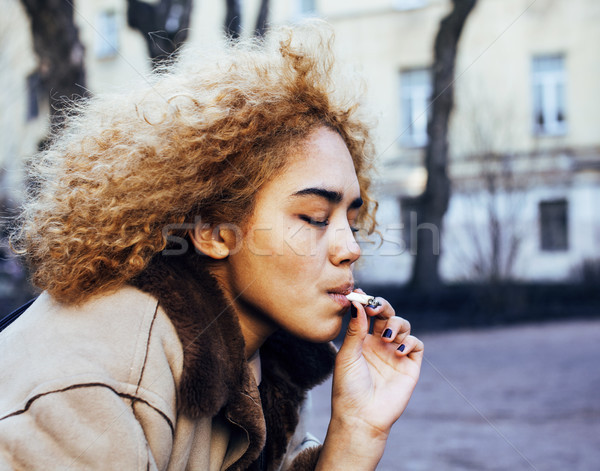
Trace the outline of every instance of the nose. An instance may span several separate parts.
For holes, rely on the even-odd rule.
[[[355,238],[353,231],[347,222],[346,223],[335,228],[330,241],[330,259],[334,265],[350,265],[356,261],[361,255],[361,249]]]

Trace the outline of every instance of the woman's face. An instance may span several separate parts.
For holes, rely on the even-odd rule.
[[[255,331],[259,336],[269,335],[276,328],[282,328],[299,337],[316,342],[331,340],[340,332],[343,315],[350,305],[344,295],[353,289],[352,265],[361,254],[353,229],[361,203],[359,185],[352,160],[345,143],[337,133],[322,126],[314,131],[292,155],[285,169],[258,192],[255,207],[242,242],[225,261],[231,292],[246,318],[241,320],[243,325]]]

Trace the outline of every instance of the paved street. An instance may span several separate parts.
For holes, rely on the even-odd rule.
[[[461,331],[419,336],[425,341],[426,353],[421,379],[407,410],[394,427],[384,456],[378,467],[380,471],[528,470],[551,471],[594,471],[600,469],[600,320],[562,322],[474,331]],[[322,440],[325,435],[329,413],[330,381],[313,391],[310,430]]]

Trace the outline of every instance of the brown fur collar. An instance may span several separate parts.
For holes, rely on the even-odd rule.
[[[239,469],[247,469],[259,456],[263,448],[268,468],[273,469],[280,462],[288,442],[298,423],[298,410],[305,398],[307,391],[327,378],[333,369],[335,350],[331,344],[315,344],[298,339],[282,331],[271,336],[261,348],[262,380],[259,395],[244,357],[244,342],[235,309],[227,300],[216,281],[209,273],[202,257],[195,254],[180,256],[164,256],[158,254],[145,271],[132,281],[133,285],[155,296],[175,326],[184,349],[184,365],[178,400],[179,410],[192,418],[213,417],[220,411],[247,430],[250,436],[249,450],[235,466]]]

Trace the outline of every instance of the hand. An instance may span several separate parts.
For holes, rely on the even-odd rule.
[[[410,334],[410,323],[404,319],[395,316],[395,311],[385,299],[377,298],[382,305],[376,308],[364,307],[355,301],[357,316],[351,318],[344,342],[337,356],[334,370],[332,396],[332,414],[320,465],[335,463],[337,469],[344,469],[341,460],[353,463],[353,467],[345,469],[374,469],[382,455],[391,427],[404,411],[418,380],[423,356],[423,342]],[[373,333],[368,333],[369,317],[375,318]],[[321,469],[333,469],[325,466]]]
[[[378,298],[382,305],[376,308],[366,308],[357,302],[353,303],[357,311],[357,318],[351,318],[345,340],[337,356],[333,382],[332,414],[361,422],[372,429],[386,435],[393,424],[400,416],[406,407],[418,380],[423,356],[423,343],[415,337],[410,335],[410,323],[404,319],[395,316],[395,311],[385,299]],[[375,317],[373,333],[368,335],[369,317]]]

